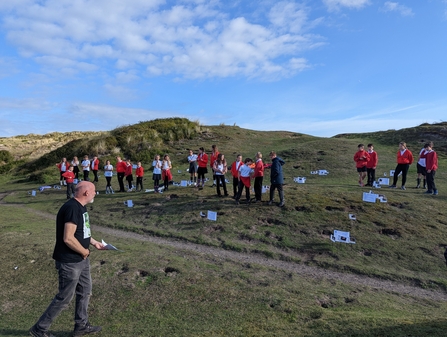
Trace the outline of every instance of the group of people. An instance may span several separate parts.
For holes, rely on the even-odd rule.
[[[423,193],[428,194],[438,195],[438,191],[434,180],[436,172],[438,168],[438,161],[437,154],[433,148],[433,142],[427,142],[420,151],[417,163],[417,181],[416,188],[421,188],[421,181],[424,189],[428,189]],[[368,144],[366,151],[363,144],[358,144],[358,151],[354,154],[354,159],[359,177],[359,186],[372,186],[375,181],[375,172],[378,162],[378,156],[374,149],[373,144]],[[397,154],[397,165],[394,171],[393,181],[389,188],[397,188],[398,176],[402,174],[401,189],[406,191],[406,185],[407,175],[410,165],[415,161],[412,153],[407,147],[405,142],[400,142]],[[367,176],[367,183],[364,185],[364,180]]]
[[[187,158],[189,164],[190,184],[199,190],[203,189],[209,168],[212,173],[213,181],[218,197],[224,197],[229,196],[226,181],[226,174],[230,170],[233,180],[233,197],[238,205],[245,188],[245,199],[249,202],[261,202],[263,185],[264,169],[271,166],[263,164],[261,152],[256,153],[255,159],[247,158],[242,162],[242,155],[237,155],[235,160],[229,167],[224,154],[220,153],[216,145],[212,145],[211,152],[209,156],[203,147],[199,148],[197,155],[191,149]],[[127,180],[127,192],[136,191],[143,191],[144,169],[140,161],[135,166],[130,159],[123,160],[117,155],[115,169],[108,159],[103,168],[106,181],[106,194],[116,193],[111,184],[112,177],[116,171],[119,188],[116,192],[126,192],[124,180]],[[86,154],[81,164],[75,156],[70,163],[64,158],[57,165],[60,172],[60,183],[67,186],[67,199],[73,198],[75,183],[82,180],[89,181],[89,172],[93,171],[94,177],[93,182],[98,182],[99,159],[95,155],[91,161]],[[159,193],[163,188],[166,192],[173,179],[172,172],[172,163],[168,154],[165,154],[162,161],[160,155],[156,155],[152,163],[153,174],[154,192]],[[271,185],[269,202],[273,203],[274,190],[278,190],[281,208],[285,205],[284,199],[282,166],[285,162],[273,151],[269,154],[272,160],[271,169]],[[252,180],[255,196],[252,201],[250,191]],[[79,179],[80,171],[79,167],[82,167],[83,179]],[[135,170],[136,184],[134,185],[134,177],[133,170]]]

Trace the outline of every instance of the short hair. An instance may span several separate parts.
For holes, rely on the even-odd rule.
[[[406,142],[403,142],[403,141],[398,144],[401,145],[406,148],[407,146],[406,147]]]
[[[358,143],[358,148],[363,147],[364,147],[364,144],[360,143],[359,145]]]
[[[369,147],[375,146],[371,143],[370,143],[366,146]]]
[[[245,165],[246,164],[249,162],[253,162],[254,161],[250,158],[246,158],[244,161]]]
[[[276,152],[275,151],[271,151],[269,155],[271,156],[275,156],[276,154]]]
[[[257,152],[256,155],[258,158],[262,158],[262,153],[261,152]]]
[[[429,143],[425,143],[424,146],[424,148],[431,147],[433,146]]]

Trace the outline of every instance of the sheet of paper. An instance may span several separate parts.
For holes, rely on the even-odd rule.
[[[107,250],[119,250],[116,247],[110,244],[108,244],[103,240],[102,239],[102,243]]]
[[[208,212],[207,217],[208,219],[213,221],[217,221],[217,212],[209,211]]]
[[[368,193],[364,192],[363,195],[363,201],[368,202],[370,202],[375,203],[378,196],[378,194],[372,193]]]

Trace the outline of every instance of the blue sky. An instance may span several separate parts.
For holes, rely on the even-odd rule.
[[[313,1],[229,0],[15,0],[0,2],[0,137],[70,131],[105,131],[151,119],[178,116],[200,121],[204,125],[233,124],[254,130],[284,130],[328,137],[341,133],[397,129],[447,120],[447,0],[378,1],[374,0],[317,0]]]

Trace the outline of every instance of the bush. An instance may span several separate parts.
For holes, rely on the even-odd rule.
[[[13,161],[14,159],[14,158],[10,152],[6,150],[0,150],[0,166],[3,163],[9,163]]]

